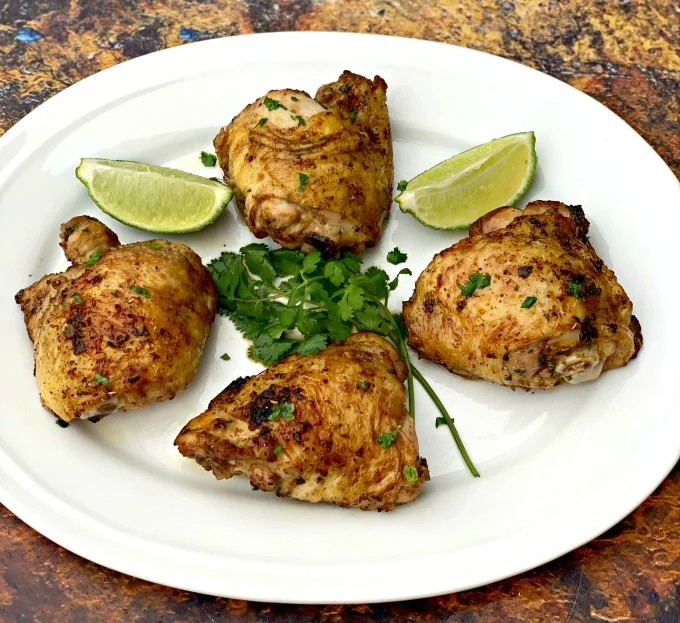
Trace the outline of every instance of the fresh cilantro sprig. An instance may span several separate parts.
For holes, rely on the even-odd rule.
[[[397,246],[393,250],[387,253],[387,261],[391,264],[396,265],[405,262],[408,258],[407,254],[402,252]]]
[[[471,473],[479,475],[466,452],[451,419],[429,384],[410,362],[406,342],[406,331],[400,314],[393,314],[387,306],[389,293],[397,288],[400,275],[412,273],[405,267],[393,279],[382,269],[371,267],[362,272],[362,258],[346,251],[337,259],[324,260],[318,250],[307,254],[295,250],[271,249],[259,242],[242,247],[239,253],[225,252],[208,265],[218,291],[218,308],[221,314],[230,318],[238,330],[250,341],[249,357],[268,365],[292,354],[309,355],[320,351],[332,341],[346,339],[353,330],[374,332],[385,337],[394,344],[408,369],[407,383],[409,412],[415,417],[414,378],[418,380],[438,406]],[[358,384],[357,391],[364,391]]]

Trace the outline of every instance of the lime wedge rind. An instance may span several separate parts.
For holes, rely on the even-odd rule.
[[[149,232],[167,234],[179,234],[197,231],[211,224],[221,215],[234,193],[229,186],[200,176],[175,169],[131,161],[93,158],[83,158],[76,170],[76,176],[84,185],[91,199],[104,213],[129,226]]]
[[[524,194],[531,184],[537,165],[537,158],[535,150],[535,136],[533,132],[524,132],[506,136],[475,147],[437,164],[409,181],[406,187],[395,199],[403,212],[410,214],[423,225],[435,229],[450,230],[465,229],[480,216],[502,205],[514,205]]]

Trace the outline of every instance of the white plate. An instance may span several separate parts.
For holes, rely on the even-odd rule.
[[[677,233],[680,229],[678,181],[651,148],[621,120],[593,100],[558,81],[512,62],[470,50],[421,41],[351,34],[285,33],[208,41],[149,55],[104,71],[58,94],[16,125],[0,141],[0,211],[4,220],[0,251],[4,268],[0,311],[4,340],[0,379],[0,498],[13,512],[50,539],[91,560],[141,578],[203,593],[276,602],[363,602],[404,599],[456,591],[507,577],[555,558],[602,533],[636,507],[668,473],[680,455],[678,351]],[[391,513],[370,513],[296,502],[253,491],[245,480],[218,481],[175,451],[171,443],[182,426],[233,378],[259,369],[245,358],[245,344],[225,319],[218,318],[193,385],[173,401],[106,419],[96,425],[83,421],[61,430],[41,407],[34,380],[31,348],[13,293],[44,274],[66,267],[57,242],[59,223],[83,212],[106,220],[127,244],[146,235],[105,218],[91,203],[72,172],[81,156],[124,158],[174,165],[212,176],[197,160],[222,124],[270,88],[294,87],[309,90],[335,79],[344,68],[386,78],[395,144],[396,179],[408,178],[444,158],[495,137],[531,129],[536,132],[540,166],[528,197],[582,204],[592,224],[592,243],[631,295],[646,341],[638,359],[592,383],[533,394],[458,378],[431,364],[420,364],[450,409],[483,478],[474,481],[466,472],[445,428],[434,429],[435,410],[421,391],[418,395],[417,433],[433,474],[421,497]],[[427,230],[395,208],[381,243],[365,259],[378,264],[395,244],[408,253],[413,275],[460,235]],[[206,259],[253,240],[232,209],[211,228],[182,238]],[[405,279],[394,302],[409,295],[414,283]],[[218,358],[226,350],[233,359],[226,363]]]

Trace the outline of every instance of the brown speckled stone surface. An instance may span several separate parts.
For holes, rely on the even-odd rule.
[[[249,0],[229,1],[187,0],[0,0],[0,133],[55,93],[84,77],[128,58],[201,39],[243,33],[288,30],[335,30],[383,33],[449,42],[498,54],[540,69],[595,97],[631,124],[680,176],[680,3],[676,0],[453,0],[438,2],[423,0]],[[680,467],[676,467],[659,489],[626,520],[595,541],[552,563],[512,579],[460,594],[394,604],[343,606],[279,606],[208,597],[162,587],[113,572],[86,561],[49,542],[0,506],[0,622],[86,621],[169,622],[268,621],[373,621],[528,622],[635,621],[680,623]]]

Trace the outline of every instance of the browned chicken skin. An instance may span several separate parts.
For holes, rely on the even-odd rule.
[[[404,305],[404,319],[407,326],[409,343],[421,356],[441,364],[453,372],[469,378],[482,378],[513,387],[546,388],[562,382],[579,383],[597,378],[603,370],[624,366],[636,355],[642,343],[640,326],[632,311],[632,303],[612,272],[596,254],[587,237],[589,224],[581,208],[554,202],[533,202],[522,212],[514,208],[501,208],[484,216],[471,226],[469,237],[436,255],[428,267],[418,278],[414,294]],[[476,274],[490,276],[489,286],[478,288],[467,296],[463,289]]]
[[[391,205],[393,162],[390,126],[386,102],[386,83],[378,76],[373,80],[345,71],[335,83],[322,86],[313,100],[306,92],[288,89],[271,91],[245,108],[214,140],[215,149],[226,179],[235,189],[235,199],[251,231],[259,238],[270,236],[285,248],[319,249],[326,255],[333,255],[343,248],[357,252],[374,245],[380,236]]]
[[[212,278],[195,253],[183,244],[155,240],[120,246],[116,235],[98,221],[89,217],[76,217],[61,227],[61,245],[72,264],[65,272],[47,276],[16,294],[16,302],[21,305],[30,339],[34,342],[35,372],[43,406],[67,422],[74,418],[98,418],[119,410],[130,410],[173,397],[192,380],[215,314],[216,294]]]
[[[275,364],[257,376],[236,379],[211,402],[207,411],[191,420],[174,441],[182,454],[195,460],[219,479],[246,474],[253,487],[310,502],[325,502],[368,510],[390,510],[415,498],[429,478],[426,462],[418,457],[418,444],[413,420],[406,410],[403,382],[408,373],[394,346],[373,333],[356,333],[343,342],[334,343],[317,354],[304,357],[293,355]],[[377,436],[394,431],[400,427],[393,445],[387,449],[376,443]],[[418,478],[406,478],[412,467]]]

